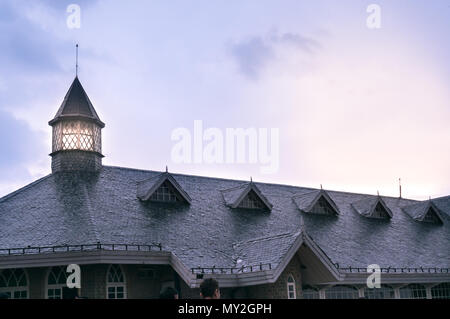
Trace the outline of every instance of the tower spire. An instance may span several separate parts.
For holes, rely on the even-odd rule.
[[[78,44],[76,44],[76,78],[78,75]]]

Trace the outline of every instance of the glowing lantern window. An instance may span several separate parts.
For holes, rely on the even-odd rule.
[[[64,150],[76,150],[91,151],[101,153],[101,128],[94,123],[77,120],[71,120],[69,121],[61,121],[53,126],[53,152]]]

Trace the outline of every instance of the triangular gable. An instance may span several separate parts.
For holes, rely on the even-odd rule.
[[[273,206],[262,193],[256,185],[252,182],[250,182],[233,188],[222,191],[226,204],[232,208],[241,208],[260,209],[264,209],[271,210]]]
[[[435,209],[431,206],[430,206],[428,210],[423,219],[424,222],[437,223],[442,223],[442,221],[438,215],[438,214]]]
[[[294,256],[299,254],[303,264],[305,264],[307,269],[302,271],[302,273],[308,272],[308,269],[320,269],[321,278],[316,279],[316,281],[321,280],[325,282],[330,282],[339,281],[340,275],[336,266],[325,253],[312,239],[303,229],[297,236],[295,240],[292,244],[289,243],[290,247],[286,251],[277,265],[275,270],[272,282],[276,282],[276,281],[287,266],[294,257]],[[308,252],[308,256],[304,255]]]
[[[374,197],[372,196],[353,203],[350,205],[360,214],[365,217],[382,219],[385,218],[389,219],[393,217],[393,213],[380,196]]]
[[[338,215],[339,211],[338,207],[326,191],[322,190],[318,190],[310,192],[293,196],[293,200],[297,206],[301,211],[309,213],[313,213],[325,215]]]
[[[137,197],[144,201],[150,201],[173,202],[187,202],[189,205],[191,202],[191,198],[182,188],[171,174],[167,172],[161,174],[149,179],[139,183],[138,186],[138,192]]]
[[[434,204],[431,200],[427,200],[429,201],[424,201],[403,207],[402,210],[415,220],[422,222],[436,223],[441,224],[443,223],[443,218],[440,213],[438,208]]]
[[[307,268],[314,269],[320,269],[320,278],[313,278],[317,281],[330,282],[338,281],[340,277],[339,272],[335,265],[318,245],[309,237],[305,231],[300,232],[279,234],[271,237],[259,238],[244,242],[234,243],[233,248],[235,252],[233,257],[236,261],[236,267],[254,265],[258,266],[261,262],[261,255],[270,256],[269,262],[273,271],[273,276],[269,280],[270,283],[276,282],[281,274],[296,255],[301,254],[302,264],[306,262]]]

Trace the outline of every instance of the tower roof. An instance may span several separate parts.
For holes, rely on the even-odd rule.
[[[49,125],[52,125],[62,119],[69,118],[78,118],[89,119],[95,122],[102,127],[106,126],[100,119],[95,110],[89,98],[81,84],[77,76],[76,76],[67,93],[63,101],[54,118],[50,122],[49,120]]]

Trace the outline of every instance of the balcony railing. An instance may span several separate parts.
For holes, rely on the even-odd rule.
[[[388,267],[386,268],[384,267],[379,269],[381,273],[395,273],[399,274],[404,273],[450,273],[450,268],[427,267],[405,267],[401,268],[397,267]],[[359,267],[348,267],[346,268],[338,268],[339,271],[346,273],[368,273],[367,268]]]
[[[30,246],[22,248],[6,248],[0,249],[0,256],[20,255],[37,254],[49,253],[64,252],[72,252],[104,250],[111,251],[162,251],[162,245],[159,243],[147,244],[143,245],[131,244],[104,244],[99,242],[94,244],[68,245],[48,246],[44,246],[34,247]]]
[[[233,274],[253,272],[264,271],[273,269],[270,263],[261,264],[244,266],[240,267],[201,267],[191,268],[192,274]]]

